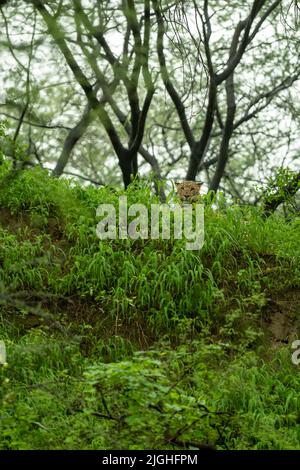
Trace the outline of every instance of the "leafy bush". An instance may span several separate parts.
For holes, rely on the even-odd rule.
[[[287,221],[279,215],[264,220],[259,209],[236,206],[214,208],[207,197],[205,212],[205,244],[201,251],[187,251],[182,240],[99,240],[96,235],[96,209],[101,202],[118,205],[118,196],[125,193],[108,188],[83,188],[74,182],[50,178],[47,172],[37,168],[13,173],[6,161],[0,166],[0,336],[7,343],[9,367],[0,369],[0,449],[119,449],[151,448],[164,449],[197,448],[203,445],[211,445],[221,449],[299,449],[299,375],[291,362],[289,347],[275,349],[269,328],[278,295],[289,299],[288,308],[298,312],[300,279],[299,220]],[[147,182],[139,182],[127,191],[128,204],[158,202]],[[287,323],[294,322],[296,332],[299,319],[286,316]]]

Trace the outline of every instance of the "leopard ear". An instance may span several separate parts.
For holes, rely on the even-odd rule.
[[[199,191],[203,183],[201,182],[195,182],[195,183],[199,189]]]
[[[175,181],[174,182],[176,187],[179,187],[182,183]]]

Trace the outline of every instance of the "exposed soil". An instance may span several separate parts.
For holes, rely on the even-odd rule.
[[[0,207],[0,227],[7,230],[11,233],[16,234],[20,230],[27,228],[31,229],[26,235],[31,239],[38,235],[48,233],[54,241],[58,242],[62,239],[63,235],[63,228],[60,223],[59,219],[55,217],[49,217],[45,226],[42,219],[38,214],[31,216],[25,211],[20,211],[17,215],[12,214],[8,208]]]
[[[4,306],[5,314],[5,321],[17,327],[18,335],[22,336],[29,330],[36,328],[43,328],[51,333],[55,332],[67,339],[81,338],[80,342],[83,352],[88,354],[98,338],[107,342],[112,338],[118,338],[131,344],[138,349],[147,349],[159,339],[147,324],[145,315],[138,317],[130,322],[126,319],[110,315],[107,309],[95,300],[81,297],[76,295],[67,297],[61,297],[40,292],[23,291],[16,294],[8,295],[7,301]]]
[[[294,340],[300,338],[300,291],[299,287],[294,289],[290,289],[274,293],[263,310],[263,327],[269,340],[270,340],[272,347],[276,348],[285,343],[290,343]]]
[[[18,229],[23,228],[26,226],[30,225],[29,216],[24,212],[19,212],[18,216],[11,214],[10,210],[6,208],[0,207],[0,226],[5,229],[6,229],[12,233],[17,233]]]
[[[73,296],[65,299],[61,299],[55,304],[52,302],[48,307],[52,312],[55,305],[56,315],[60,318],[63,325],[67,327],[71,324],[71,329],[73,334],[83,325],[90,325],[93,338],[100,338],[106,340],[112,337],[121,337],[142,349],[147,348],[157,339],[149,329],[144,318],[141,317],[129,323],[126,319],[117,316],[112,317],[101,303],[90,299],[84,299],[77,296]]]

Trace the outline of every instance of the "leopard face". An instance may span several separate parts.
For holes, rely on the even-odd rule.
[[[199,199],[200,191],[202,184],[201,182],[189,181],[186,181],[182,182],[175,182],[176,190],[179,197],[183,203],[190,203],[197,202]]]

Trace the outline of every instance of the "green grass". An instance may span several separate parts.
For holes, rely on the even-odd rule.
[[[291,343],[299,331],[300,291],[300,232],[298,218],[288,222],[279,214],[264,220],[258,208],[233,206],[215,209],[207,202],[205,210],[205,244],[201,251],[187,251],[184,240],[98,240],[95,231],[97,223],[96,210],[100,202],[118,204],[118,196],[125,193],[108,188],[84,188],[70,181],[53,179],[40,169],[21,171],[13,176],[5,162],[0,169],[0,338],[6,341],[9,366],[0,368],[0,449],[165,449],[196,448],[202,443],[221,449],[300,449],[299,368],[291,363]],[[147,181],[133,184],[127,191],[128,205],[138,202],[148,206],[157,201]],[[289,327],[281,333],[285,336],[281,342],[272,331],[279,313]]]

